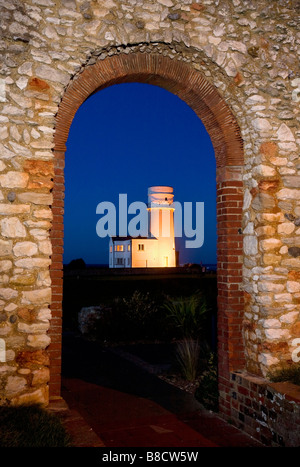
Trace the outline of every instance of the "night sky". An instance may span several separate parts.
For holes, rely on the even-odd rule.
[[[118,214],[119,194],[124,193],[128,194],[128,205],[135,201],[147,202],[147,188],[154,185],[165,185],[174,187],[174,201],[193,202],[193,213],[195,213],[195,202],[204,202],[204,245],[200,248],[184,248],[184,239],[176,238],[176,247],[180,252],[180,263],[216,263],[216,170],[214,152],[209,136],[200,120],[192,110],[178,97],[159,87],[146,84],[127,83],[112,86],[90,97],[77,111],[71,127],[67,143],[65,176],[66,180],[65,206],[64,263],[68,264],[73,259],[82,258],[88,264],[108,264],[108,238],[99,238],[96,233],[96,224],[101,216],[96,213],[96,206],[103,201],[114,202]],[[129,220],[134,216],[127,216]]]

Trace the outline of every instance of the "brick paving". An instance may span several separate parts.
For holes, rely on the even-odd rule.
[[[69,406],[69,410],[65,422],[77,446],[130,447],[256,447],[261,445],[250,437],[217,416],[204,409],[178,416],[170,412],[151,400],[124,393],[113,389],[103,387],[77,379],[63,379],[63,396]]]
[[[261,446],[258,442],[225,421],[216,414],[206,410],[190,395],[161,381],[155,376],[116,355],[115,353],[105,352],[105,357],[101,356],[100,350],[95,343],[86,343],[82,345],[78,340],[76,345],[65,359],[67,368],[62,379],[62,396],[66,404],[64,418],[65,426],[72,436],[74,445],[80,447],[204,447],[256,447]],[[95,355],[95,359],[86,360],[87,355]]]

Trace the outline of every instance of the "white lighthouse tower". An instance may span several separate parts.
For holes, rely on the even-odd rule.
[[[144,237],[140,236],[134,237],[129,236],[125,237],[111,237],[109,245],[109,268],[135,268],[176,267],[176,258],[174,228],[174,221],[173,188],[168,186],[152,186],[148,190],[148,235]]]
[[[153,186],[148,189],[148,200],[149,222],[149,236],[157,239],[158,259],[157,267],[175,267],[176,265],[175,236],[174,238],[174,215],[173,198],[174,200],[173,188],[168,186]]]

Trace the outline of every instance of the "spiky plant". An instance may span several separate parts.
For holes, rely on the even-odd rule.
[[[176,356],[183,376],[187,381],[192,382],[196,379],[198,371],[199,358],[200,352],[200,348],[199,344],[197,340],[184,339],[177,343]]]
[[[199,292],[189,297],[182,297],[175,299],[170,299],[165,303],[165,307],[168,313],[168,317],[176,328],[180,330],[181,337],[189,339],[198,338],[208,311],[207,303],[204,297]]]

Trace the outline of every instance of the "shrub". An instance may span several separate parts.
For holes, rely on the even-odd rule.
[[[177,299],[168,299],[164,306],[168,312],[168,317],[173,325],[178,329],[181,338],[193,339],[198,338],[203,326],[208,310],[206,299],[199,293],[197,293],[188,297],[181,297]]]
[[[156,314],[157,310],[157,306],[154,300],[150,296],[150,292],[144,293],[136,290],[130,298],[123,298],[124,311],[126,318],[133,323],[139,324],[137,326],[143,327],[148,324],[149,320],[152,316]]]
[[[268,376],[269,379],[274,382],[280,382],[287,381],[289,382],[300,386],[300,364],[294,364],[290,366],[285,368],[278,369],[274,371],[269,373]]]
[[[55,415],[50,413],[45,409],[37,405],[26,405],[15,407],[0,407],[0,447],[66,447],[70,446],[70,438],[63,426],[61,420]]]
[[[217,361],[215,354],[211,353],[209,358],[207,370],[204,371],[199,379],[199,386],[196,391],[195,394],[196,399],[206,408],[215,412],[218,412],[218,401],[219,397],[218,386],[218,382]]]
[[[128,298],[115,299],[113,306],[113,313],[112,315],[114,319],[115,337],[122,340],[133,339],[138,339],[157,338],[160,330],[159,323],[159,306],[156,300],[152,298],[149,292],[142,292],[137,290]]]

